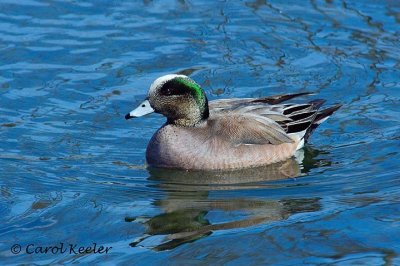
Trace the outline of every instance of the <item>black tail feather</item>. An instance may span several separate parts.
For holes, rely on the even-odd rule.
[[[316,100],[309,101],[309,105],[310,104],[316,109],[318,109],[327,101],[323,99],[314,99]]]
[[[323,122],[322,120],[329,117],[330,116],[343,105],[338,104],[337,105],[318,111],[314,120],[310,127],[308,128],[304,137],[305,142],[307,142],[308,139],[316,128]]]
[[[312,121],[304,121],[302,122],[290,124],[287,125],[287,129],[286,132],[289,133],[294,133],[303,131],[307,129],[311,126],[312,126]]]
[[[297,115],[297,113],[293,115],[289,115],[288,117],[294,121],[299,121],[304,119],[309,118],[314,115],[316,111],[309,111],[311,112],[298,113]]]
[[[283,114],[286,115],[295,114],[297,112],[304,112],[310,110],[312,106],[311,104],[301,104],[297,105],[291,105],[287,107],[283,110]]]
[[[331,115],[343,105],[338,104],[336,105],[323,110],[318,111],[316,118],[314,123],[316,123],[321,120],[325,118],[330,116]]]

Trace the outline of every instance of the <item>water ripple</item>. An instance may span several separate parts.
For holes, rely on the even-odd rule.
[[[233,263],[240,264],[399,264],[398,228],[399,124],[400,6],[396,1],[331,1],[327,0],[293,1],[151,1],[131,2],[109,1],[75,1],[3,0],[0,5],[0,168],[3,172],[0,176],[0,255],[4,264],[31,263],[41,264],[73,262],[82,263],[134,263],[148,265],[167,260],[177,264],[192,262],[215,264]],[[155,114],[128,124],[123,116],[143,99],[151,82],[165,73],[179,73],[190,75],[203,86],[210,99],[237,97],[256,97],[273,94],[315,91],[330,104],[342,103],[343,107],[314,134],[305,150],[303,163],[290,160],[279,165],[235,173],[197,173],[148,169],[145,160],[146,143],[165,119]],[[94,242],[114,246],[110,256],[90,255],[75,256],[38,254],[28,258],[25,253],[15,257],[8,251],[14,243],[55,244],[60,241],[88,245]]]

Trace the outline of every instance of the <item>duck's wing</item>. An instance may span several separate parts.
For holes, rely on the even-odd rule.
[[[292,103],[284,104],[279,104],[283,101],[311,93],[298,93],[300,94],[280,95],[257,99],[253,98],[237,99],[219,100],[210,102],[210,113],[213,115],[225,115],[230,114],[230,116],[239,115],[237,116],[250,114],[260,116],[265,118],[269,121],[275,122],[281,129],[287,135],[293,134],[297,135],[297,138],[307,140],[313,131],[334,112],[342,105],[336,105],[320,111],[320,108],[325,101],[320,99],[311,101],[303,104],[296,104]]]
[[[281,126],[273,120],[260,115],[249,113],[245,113],[241,114],[232,112],[228,112],[223,114],[214,116],[207,121],[210,128],[210,134],[214,137],[223,139],[233,145],[250,144],[256,144],[260,145],[267,144],[272,144],[276,145],[284,143],[294,143],[293,139],[289,137]]]
[[[216,112],[221,111],[233,110],[244,106],[255,105],[262,105],[266,106],[271,105],[276,105],[293,98],[306,95],[311,95],[314,93],[306,92],[302,92],[304,93],[286,94],[276,95],[259,98],[241,98],[223,99],[210,101],[209,104],[210,111]]]

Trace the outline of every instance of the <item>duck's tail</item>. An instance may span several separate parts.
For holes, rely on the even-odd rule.
[[[306,143],[308,139],[316,128],[325,121],[336,111],[343,105],[340,104],[338,104],[322,110],[318,110],[318,112],[317,112],[314,120],[311,125],[310,125],[306,131],[305,136],[304,134],[303,138]]]
[[[286,123],[286,133],[294,135],[300,140],[297,149],[301,149],[307,141],[313,132],[319,125],[325,121],[337,110],[342,106],[338,104],[325,109],[319,110],[319,108],[324,104],[325,100],[318,99],[308,102],[310,103],[299,105],[290,105],[284,109],[284,114],[291,119],[292,122]]]

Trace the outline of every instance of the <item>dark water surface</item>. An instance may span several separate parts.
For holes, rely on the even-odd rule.
[[[400,0],[337,1],[333,0],[285,1],[79,1],[0,0],[0,264],[118,263],[127,265],[209,263],[233,265],[263,264],[286,265],[356,264],[383,265],[400,265],[400,106]],[[257,96],[311,91],[328,100],[327,104],[342,103],[343,107],[316,131],[304,153],[304,160],[300,165],[294,160],[263,168],[227,173],[197,173],[146,169],[144,152],[149,139],[165,119],[155,114],[143,119],[124,121],[124,115],[144,97],[151,82],[161,75],[178,72],[189,75],[203,86],[210,99]],[[61,243],[88,247],[95,244],[113,248],[106,254],[72,254],[66,253],[27,254],[26,246],[42,247],[57,246]],[[21,245],[22,251],[15,256],[9,249],[15,244]]]

